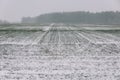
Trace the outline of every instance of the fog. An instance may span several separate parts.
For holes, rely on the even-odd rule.
[[[19,22],[22,17],[26,17],[29,16],[33,17],[41,14],[53,12],[58,12],[75,11],[89,11],[93,12],[110,11],[120,11],[120,7],[119,3],[120,4],[119,0],[0,0],[0,20],[7,20],[11,22]]]

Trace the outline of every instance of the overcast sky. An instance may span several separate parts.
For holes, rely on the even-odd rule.
[[[39,15],[45,13],[54,12],[58,12],[75,11],[89,11],[93,12],[104,11],[120,11],[120,0],[0,0],[0,19],[3,20],[7,20],[11,22],[21,21],[19,20],[23,17],[31,16],[31,17]]]

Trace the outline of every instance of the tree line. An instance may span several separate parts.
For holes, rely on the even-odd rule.
[[[67,23],[82,24],[120,24],[120,12],[116,11],[116,12],[111,11],[101,12],[95,12],[97,13],[89,12],[79,11],[77,12],[60,12],[52,13],[44,14],[34,17],[23,17],[21,22],[24,23]]]

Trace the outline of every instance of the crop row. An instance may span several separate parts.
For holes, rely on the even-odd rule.
[[[101,43],[105,44],[103,43],[109,44],[110,43],[119,44],[120,42],[120,38],[114,35],[102,32],[92,31],[81,31],[80,33],[84,36],[90,41],[93,43],[99,44],[99,43],[103,44]]]

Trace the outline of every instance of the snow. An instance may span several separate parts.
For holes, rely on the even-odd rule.
[[[76,30],[77,28],[68,25],[54,24],[49,25],[51,26],[45,27],[43,26],[41,27],[44,31],[39,30],[35,31],[31,31],[31,29],[34,29],[34,27],[30,28],[30,30],[26,31],[7,31],[9,30],[0,31],[0,80],[119,80],[120,78],[120,42],[119,44],[120,39],[118,36],[111,34],[107,33],[88,30]],[[30,27],[25,28],[26,29]]]

